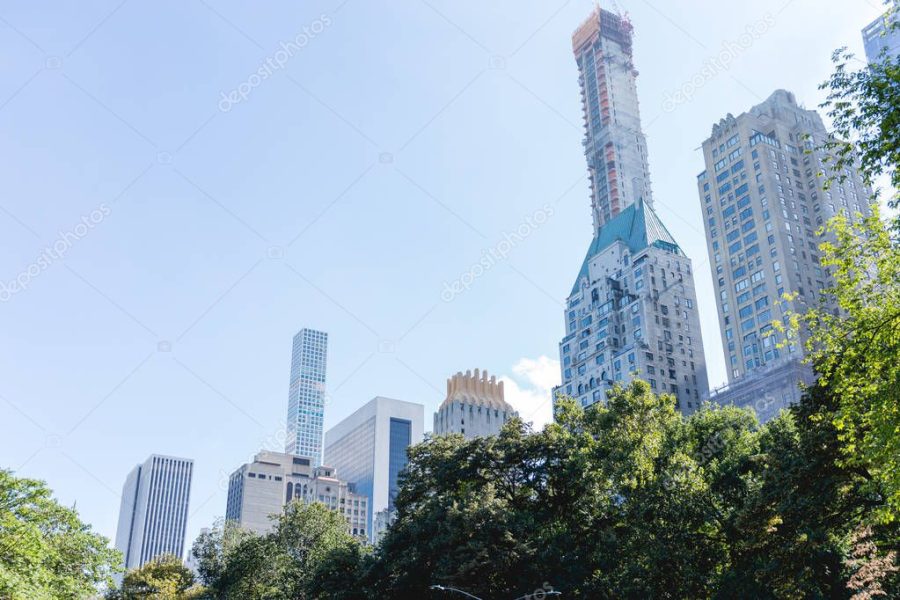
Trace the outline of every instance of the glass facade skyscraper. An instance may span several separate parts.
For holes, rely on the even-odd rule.
[[[606,400],[606,392],[619,382],[624,383],[637,376],[647,380],[655,392],[673,394],[682,413],[697,410],[708,386],[691,263],[653,210],[645,138],[641,126],[632,51],[632,27],[627,18],[598,8],[572,35],[573,49],[578,66],[585,126],[584,150],[591,184],[593,237],[567,302],[565,313],[566,334],[560,343],[562,384],[554,392],[554,399],[561,394],[577,399],[583,407]]]
[[[286,453],[307,457],[312,460],[314,467],[322,464],[322,453],[328,336],[325,332],[304,328],[293,337],[287,420],[287,432]]]
[[[193,460],[157,455],[152,455],[142,464],[136,466],[129,474],[123,488],[115,547],[122,552],[126,569],[137,568],[161,554],[172,554],[181,559],[183,552],[193,468]]]
[[[369,497],[367,522],[369,539],[375,541],[375,515],[383,510],[388,517],[393,510],[393,503],[399,488],[399,476],[408,463],[406,451],[409,446],[423,441],[424,405],[382,397],[376,397],[329,430],[325,436],[325,462],[334,467],[343,479],[351,484],[355,493]]]
[[[406,419],[392,418],[390,420],[390,434],[388,454],[388,488],[388,508],[391,512],[394,507],[394,501],[399,490],[399,475],[408,464],[407,449],[411,444],[412,438],[412,422]]]
[[[870,63],[879,61],[883,50],[890,56],[895,57],[900,54],[900,16],[899,7],[896,3],[892,9],[875,20],[863,29],[862,33],[866,57]]]

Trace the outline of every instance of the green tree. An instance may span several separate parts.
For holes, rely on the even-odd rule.
[[[316,565],[311,574],[306,590],[310,598],[327,598],[331,600],[364,600],[370,597],[368,586],[368,572],[372,565],[371,555],[367,548],[357,543],[352,543],[347,545],[342,545],[328,551]]]
[[[191,570],[184,566],[181,560],[172,555],[162,555],[155,558],[138,568],[129,571],[125,574],[120,589],[110,591],[107,595],[108,600],[192,600],[202,598],[204,594],[202,587],[195,585],[195,579]]]
[[[867,183],[873,184],[880,175],[887,175],[895,192],[888,202],[893,208],[900,208],[896,191],[900,189],[900,85],[900,56],[885,52],[878,60],[857,69],[851,67],[859,61],[843,47],[833,54],[835,69],[832,76],[819,87],[828,91],[827,99],[822,105],[833,122],[836,138],[825,145],[833,155],[832,169],[828,175],[840,180],[844,169],[859,166]],[[900,214],[893,223],[894,232],[900,236]],[[896,29],[899,25],[895,23],[891,26]]]
[[[240,562],[248,559],[247,552],[249,545],[243,548],[244,556],[237,553],[243,542],[254,537],[253,533],[242,529],[233,521],[219,520],[208,530],[201,533],[192,545],[191,554],[197,564],[198,577],[207,587],[212,595],[217,598],[224,598],[230,586],[231,576]]]
[[[315,574],[334,553],[342,551],[352,551],[360,543],[348,533],[346,520],[342,515],[319,502],[309,504],[298,501],[292,501],[277,521],[274,532],[269,536],[279,555],[278,584],[284,598],[304,599],[314,597],[308,593]]]
[[[200,536],[191,550],[198,562],[198,572],[211,597],[221,599],[269,600],[318,598],[322,583],[314,581],[317,575],[333,577],[335,572],[348,567],[347,557],[362,556],[358,541],[347,532],[345,518],[321,503],[308,504],[296,501],[287,505],[283,513],[275,519],[273,531],[261,536],[242,530],[232,522],[219,523],[209,531]]]
[[[720,595],[729,590],[745,590],[750,597],[773,598],[845,598],[851,595],[847,586],[852,575],[847,559],[854,530],[883,502],[867,490],[867,473],[840,464],[841,443],[833,421],[836,398],[827,388],[817,385],[808,390],[799,406],[781,414],[760,431],[759,448],[754,460],[760,477],[756,479],[755,489],[737,515],[734,531],[728,545],[731,554],[730,565],[721,582]],[[889,539],[894,528],[882,530],[881,540]]]
[[[852,222],[842,215],[833,218],[826,227],[835,240],[821,244],[822,265],[830,269],[835,283],[825,292],[837,302],[840,312],[836,315],[823,307],[812,308],[807,313],[790,316],[791,328],[795,333],[804,327],[809,333],[807,347],[811,361],[819,375],[821,383],[838,401],[834,414],[834,424],[843,443],[843,451],[840,458],[845,464],[866,472],[887,496],[886,505],[879,515],[881,519],[894,520],[900,515],[900,245],[893,242],[880,219],[877,206],[873,206],[873,214],[869,218]]]
[[[608,403],[583,410],[569,399],[558,400],[556,422],[537,434],[515,419],[498,436],[467,441],[458,436],[437,436],[410,450],[410,464],[396,502],[398,517],[378,549],[372,571],[378,593],[428,598],[428,585],[435,583],[460,588],[484,598],[509,598],[552,586],[568,595],[595,598],[711,598],[720,574],[728,566],[729,525],[753,488],[745,481],[753,472],[759,434],[752,414],[732,408],[703,412],[685,422],[675,410],[673,397],[654,395],[647,383],[639,381],[611,393]]]
[[[108,540],[92,532],[90,527],[80,521],[75,510],[61,506],[43,482],[14,477],[10,471],[0,470],[0,598],[31,600],[67,598],[86,598],[95,594],[98,586],[111,583],[111,575],[120,569],[121,554],[108,548]]]
[[[876,202],[874,214],[866,220],[839,215],[826,225],[831,241],[822,245],[823,263],[834,277],[834,283],[826,292],[842,309],[837,315],[820,306],[790,318],[791,329],[795,333],[802,327],[810,332],[808,347],[813,365],[820,374],[821,381],[839,401],[834,413],[834,422],[844,447],[839,460],[868,474],[879,491],[887,495],[887,504],[878,516],[884,520],[896,520],[900,514],[900,215],[893,222],[894,239],[880,220]],[[887,203],[898,209],[896,190],[900,188],[900,57],[886,53],[873,63],[854,70],[849,67],[854,57],[843,49],[834,53],[835,73],[821,87],[829,92],[825,106],[839,136],[826,145],[834,154],[834,168],[823,174],[831,183],[842,180],[844,168],[859,163],[868,184],[887,174],[896,193]]]
[[[360,578],[375,597],[440,597],[427,589],[432,583],[455,587],[486,599],[514,597],[551,586],[569,597],[608,598],[761,598],[766,599],[849,598],[860,567],[853,562],[853,533],[885,503],[863,471],[838,462],[841,446],[834,420],[836,401],[826,388],[811,389],[799,406],[761,427],[750,411],[710,405],[685,419],[676,412],[673,397],[654,395],[646,382],[637,381],[611,392],[607,403],[583,409],[570,399],[559,399],[555,422],[536,434],[515,419],[498,436],[465,441],[461,436],[438,436],[410,449],[410,460],[397,501],[397,518]],[[900,590],[884,554],[900,537],[897,525],[882,525],[872,530],[872,542],[881,554],[865,550],[864,578],[876,571],[886,574],[881,588],[894,595]],[[335,568],[344,574],[361,571],[352,559]]]

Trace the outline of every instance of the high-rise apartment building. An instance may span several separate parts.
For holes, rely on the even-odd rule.
[[[161,554],[172,554],[181,559],[183,553],[193,468],[193,460],[152,454],[143,464],[138,465],[129,473],[123,488],[115,547],[123,553],[125,569],[137,568]]]
[[[315,467],[322,463],[322,453],[326,376],[328,333],[305,328],[293,337],[287,420],[287,434],[286,453],[310,457]]]
[[[867,59],[871,63],[881,59],[882,51],[886,51],[887,56],[896,57],[900,54],[900,19],[900,4],[895,2],[894,6],[887,12],[876,19],[862,30],[863,41]]]
[[[286,504],[294,500],[310,503],[318,501],[342,515],[346,520],[348,533],[355,536],[365,536],[367,531],[368,497],[353,493],[352,486],[337,477],[337,471],[333,467],[323,466],[313,467],[311,458],[269,451],[262,451],[254,457],[253,462],[245,464],[233,472],[229,480],[226,510],[226,519],[238,523],[244,528],[262,535],[272,530],[274,523],[272,517],[281,514]]]
[[[471,371],[457,373],[447,380],[447,395],[434,416],[434,426],[433,431],[435,435],[458,433],[469,439],[480,436],[496,435],[507,421],[518,414],[504,399],[503,381],[497,381],[495,376],[489,377],[487,372],[474,369],[474,376]]]
[[[816,174],[830,170],[822,147],[829,135],[817,112],[800,107],[792,93],[778,89],[768,99],[735,118],[731,113],[712,126],[712,134],[702,145],[706,168],[697,179],[706,233],[729,385],[712,393],[716,402],[753,407],[764,421],[786,406],[799,400],[798,383],[813,381],[812,369],[801,362],[805,351],[802,343],[785,345],[783,337],[773,329],[772,320],[782,319],[787,309],[802,313],[808,306],[817,306],[830,279],[820,263],[820,228],[831,217],[841,212],[851,217],[870,214],[870,191],[855,168],[844,171],[845,180],[825,189],[825,180]],[[783,301],[783,294],[796,295],[794,301]]]
[[[584,407],[604,399],[607,390],[636,376],[647,380],[656,392],[673,394],[681,412],[693,412],[706,394],[708,385],[691,263],[653,210],[645,137],[641,128],[632,55],[632,27],[626,18],[598,8],[573,34],[573,49],[578,66],[585,125],[584,147],[591,183],[594,232],[590,246],[567,301],[565,314],[566,334],[560,344],[562,383],[554,392],[576,398]]]
[[[389,514],[393,511],[395,497],[399,489],[399,475],[408,463],[407,448],[423,440],[424,405],[377,396],[329,430],[325,436],[325,461],[336,468],[343,478],[353,484],[355,492],[369,498],[367,519],[369,540],[374,540],[374,515],[380,511],[387,510]]]

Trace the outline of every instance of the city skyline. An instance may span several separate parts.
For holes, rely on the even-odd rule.
[[[525,418],[545,415],[560,328],[559,309],[584,252],[589,204],[569,36],[590,8],[575,4],[554,15],[547,7],[459,7],[367,13],[368,7],[298,11],[291,19],[244,15],[238,5],[186,8],[174,22],[173,49],[151,58],[134,49],[125,68],[111,58],[139,22],[163,18],[128,5],[91,33],[112,7],[96,2],[79,18],[39,25],[28,9],[14,7],[1,15],[17,28],[3,43],[30,70],[12,71],[1,94],[8,191],[0,226],[4,234],[3,282],[12,281],[58,240],[66,257],[39,264],[22,291],[4,290],[2,316],[9,343],[0,407],[7,429],[2,450],[18,473],[55,481],[57,493],[111,538],[120,477],[141,457],[158,450],[194,457],[201,466],[189,529],[196,532],[224,507],[223,472],[263,446],[283,449],[285,341],[299,322],[315,323],[347,350],[329,366],[333,399],[326,412],[326,429],[376,393],[421,401],[429,412],[439,405],[445,373],[475,363],[504,374],[508,398]],[[725,11],[717,7],[691,23],[636,3],[628,7],[637,30],[636,51],[657,212],[694,262],[703,329],[713,386],[725,381],[711,286],[703,269],[701,209],[693,186],[703,161],[695,151],[710,122],[726,112],[739,113],[781,86],[792,90],[808,108],[822,98],[814,87],[829,74],[829,50],[846,43],[861,53],[860,29],[880,12],[880,6],[844,12],[830,5],[816,9],[809,26],[808,51],[776,77],[753,70],[779,54],[810,4],[799,1]],[[430,37],[457,67],[427,66],[445,75],[421,88],[404,87],[406,71],[379,71],[399,92],[360,76],[372,105],[345,103],[339,76],[309,69],[320,60],[342,73],[335,47],[376,18],[390,31],[422,31],[369,55],[383,67]],[[222,111],[219,93],[237,89],[281,41],[297,39],[305,23],[307,42],[279,78],[250,87],[246,98]],[[165,60],[200,40],[227,53],[235,68],[213,70],[202,52],[193,64],[166,72]],[[708,60],[770,13],[775,20],[747,45],[732,44],[729,67],[703,75]],[[499,249],[512,246],[491,271],[472,278],[484,248]],[[495,328],[497,342],[487,349],[467,343],[459,323],[475,332]],[[135,412],[151,403],[163,412],[147,415],[138,431],[123,426]],[[202,78],[178,99],[166,76]],[[439,297],[445,281],[470,283],[449,303]],[[520,228],[546,202],[554,208],[547,223]],[[156,121],[154,102],[164,109],[183,104],[168,124]],[[108,461],[95,439],[126,449]],[[418,99],[415,112],[394,109],[396,97]],[[256,175],[244,183],[233,179],[243,163]],[[370,199],[393,198],[395,216]],[[305,140],[318,140],[322,153],[302,149]],[[236,20],[260,48],[233,30]],[[109,72],[126,73],[126,85],[109,79]],[[354,128],[379,141],[359,143]],[[401,63],[413,73],[426,65],[414,61]],[[325,107],[286,78],[300,81]],[[67,156],[78,156],[75,169],[64,166]],[[654,39],[665,39],[673,45],[663,52]],[[52,116],[46,126],[34,127],[44,113]],[[306,127],[304,114],[316,115],[317,124]],[[303,177],[284,176],[300,164]],[[317,180],[326,165],[342,165]],[[60,311],[59,297],[72,303]]]

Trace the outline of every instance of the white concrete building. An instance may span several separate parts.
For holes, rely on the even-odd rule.
[[[182,559],[193,470],[193,460],[153,454],[130,472],[123,487],[115,547],[123,553],[126,570],[137,568],[159,555],[170,554]]]
[[[504,399],[503,381],[497,381],[496,376],[489,377],[487,372],[475,368],[473,376],[472,371],[458,372],[447,380],[447,396],[435,414],[433,431],[435,435],[458,433],[470,439],[474,437],[496,435],[507,421],[518,414]]]
[[[355,536],[366,536],[368,513],[368,498],[354,493],[346,481],[338,479],[336,469],[326,466],[313,467],[311,458],[276,452],[262,451],[256,455],[253,462],[244,464],[230,476],[226,510],[226,519],[239,523],[243,528],[262,534],[272,531],[274,525],[272,517],[280,515],[288,502],[294,500],[310,503],[318,501],[344,516],[347,522],[347,532]]]
[[[377,396],[325,433],[325,462],[337,468],[342,477],[354,485],[355,491],[369,498],[367,518],[369,541],[374,540],[374,514],[385,509],[393,510],[393,500],[399,488],[399,475],[408,462],[406,451],[408,447],[423,441],[424,405]]]

